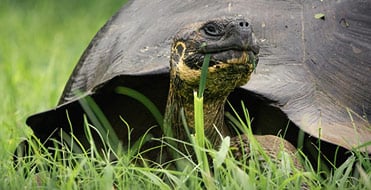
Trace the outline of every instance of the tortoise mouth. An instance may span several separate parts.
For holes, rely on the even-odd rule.
[[[228,49],[230,50],[216,52],[210,53],[211,55],[209,66],[216,66],[220,64],[227,65],[239,65],[243,67],[246,66],[254,64],[254,59],[255,55],[252,51],[242,50],[238,50]]]
[[[256,56],[259,52],[260,48],[258,45],[250,45],[252,44],[247,45],[233,44],[226,44],[228,45],[222,44],[222,45],[217,43],[215,44],[211,44],[202,46],[197,50],[201,53],[206,54],[211,54],[229,51],[247,51],[252,53]]]

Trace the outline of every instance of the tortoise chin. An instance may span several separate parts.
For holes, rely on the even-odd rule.
[[[207,84],[206,88],[208,89],[209,93],[216,94],[227,94],[235,88],[243,85],[247,83],[249,79],[254,67],[251,63],[246,61],[246,59],[238,58],[232,58],[224,61],[223,62],[219,61],[214,63],[212,61],[208,69],[207,81],[206,84]]]
[[[230,90],[234,89],[235,87],[244,85],[248,80],[255,67],[255,63],[257,62],[256,57],[252,52],[248,51],[230,50],[225,51],[210,53],[210,60],[208,70],[207,81],[207,85],[212,85],[208,87],[217,91],[224,88]],[[177,69],[175,69],[176,73],[181,79],[184,82],[191,86],[198,87],[201,73],[201,69],[204,59],[205,55],[202,53],[196,52],[198,53],[190,53],[185,56],[183,61],[176,63]]]
[[[257,63],[257,56],[255,56],[253,52],[249,51],[229,50],[225,51],[211,54],[211,57],[208,71],[212,81],[214,79],[213,75],[215,75],[215,81],[219,77],[223,77],[224,80],[217,82],[220,83],[228,83],[235,87],[243,85],[248,81],[251,74],[255,68]]]

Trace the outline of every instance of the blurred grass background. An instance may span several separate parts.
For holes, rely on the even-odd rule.
[[[32,132],[25,124],[26,117],[32,114],[54,107],[57,103],[64,86],[80,56],[90,41],[103,24],[124,4],[125,0],[65,0],[61,1],[51,0],[0,0],[0,89],[1,94],[0,113],[0,162],[7,163],[11,160],[13,152],[19,142]]]

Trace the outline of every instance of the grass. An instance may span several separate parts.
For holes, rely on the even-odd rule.
[[[136,146],[121,150],[114,145],[117,141],[109,142],[106,150],[103,154],[95,148],[93,140],[89,149],[79,146],[79,140],[69,135],[63,146],[56,146],[56,155],[50,155],[36,140],[32,145],[33,154],[28,161],[21,161],[16,170],[13,166],[12,159],[13,152],[18,143],[26,137],[31,136],[31,131],[25,126],[24,121],[29,114],[55,106],[61,93],[62,89],[79,57],[93,36],[111,15],[121,6],[122,2],[117,0],[105,1],[92,0],[88,1],[33,1],[1,0],[0,13],[1,28],[0,33],[0,69],[4,72],[0,76],[0,85],[4,93],[0,107],[0,189],[59,189],[112,189],[113,186],[119,189],[200,189],[206,187],[220,189],[299,189],[301,182],[305,182],[311,189],[371,189],[371,163],[369,157],[359,152],[355,152],[345,163],[331,173],[327,174],[315,171],[308,162],[304,162],[306,171],[287,168],[287,164],[283,162],[279,164],[272,164],[263,170],[255,155],[247,162],[236,161],[228,152],[229,138],[224,138],[220,149],[215,150],[207,147],[207,142],[193,143],[196,154],[201,158],[197,161],[186,160],[185,172],[175,169],[172,163],[158,164],[146,161],[141,165],[134,164],[136,159],[141,158]],[[98,123],[90,124],[86,122],[85,127],[88,134],[97,128],[99,124],[105,125],[104,119],[98,119]],[[246,123],[245,128],[249,127],[249,116],[245,113],[245,119],[235,119],[240,122]],[[205,163],[205,154],[211,155],[211,162]],[[197,114],[198,119],[202,119],[202,114]],[[72,151],[71,147],[76,148],[80,151]],[[196,101],[199,107],[203,102]],[[56,144],[63,143],[56,140]]]
[[[64,86],[80,56],[94,35],[113,13],[123,5],[123,0],[95,1],[76,1],[72,0],[62,1],[46,1],[0,0],[0,45],[0,84],[3,94],[0,106],[0,159],[6,159],[10,157],[9,153],[14,149],[21,139],[30,133],[25,124],[26,117],[32,113],[54,107],[57,103]]]
[[[305,171],[294,167],[290,156],[282,154],[282,159],[277,162],[272,160],[264,153],[251,134],[249,113],[245,110],[244,119],[238,116],[234,119],[236,124],[241,126],[246,134],[250,137],[252,150],[249,160],[235,160],[229,151],[230,138],[226,137],[222,139],[221,147],[216,150],[212,148],[199,132],[203,130],[202,97],[198,97],[195,93],[195,114],[195,122],[202,125],[196,125],[196,134],[191,134],[191,144],[198,160],[192,160],[186,155],[182,155],[175,160],[160,164],[142,158],[138,146],[128,147],[124,150],[116,146],[111,146],[111,141],[106,139],[102,133],[100,139],[107,143],[103,152],[97,148],[91,134],[91,130],[103,131],[85,121],[85,128],[91,147],[83,147],[77,138],[70,136],[55,140],[55,144],[60,146],[54,146],[55,153],[51,154],[36,140],[31,142],[31,156],[21,159],[15,168],[11,166],[4,168],[7,173],[1,178],[0,188],[11,186],[17,189],[49,189],[53,188],[60,189],[109,189],[113,188],[122,189],[209,189],[298,189],[302,188],[317,189],[334,189],[338,188],[351,189],[370,189],[369,177],[371,165],[368,157],[357,152],[331,174],[325,174],[317,173],[311,166],[309,162],[305,162]],[[93,111],[92,114],[88,114],[90,118],[101,118],[100,111]],[[177,162],[182,162],[182,169],[174,167]],[[165,143],[171,138],[156,139]],[[139,160],[141,164],[134,164]],[[261,161],[262,155],[265,161]],[[93,110],[100,108],[89,108]],[[79,151],[75,151],[77,146]]]
[[[185,156],[162,164],[156,163],[140,158],[141,152],[131,151],[131,147],[124,151],[111,145],[111,141],[105,139],[103,133],[100,138],[107,143],[103,153],[97,149],[91,134],[92,129],[105,133],[85,121],[85,128],[90,144],[90,148],[83,147],[77,138],[70,136],[55,140],[54,154],[50,154],[37,140],[30,142],[30,156],[20,159],[15,169],[7,168],[11,173],[3,177],[4,181],[0,185],[5,188],[10,185],[15,188],[37,189],[42,188],[49,189],[53,188],[64,189],[105,189],[114,187],[120,189],[146,188],[155,189],[231,189],[259,188],[270,189],[295,188],[299,187],[303,179],[307,185],[316,178],[305,172],[288,167],[284,164],[272,164],[263,168],[259,161],[257,156],[248,162],[235,160],[229,151],[229,137],[225,137],[222,141],[222,146],[217,150],[212,149],[202,135],[203,127],[202,98],[195,95],[195,111],[197,113],[194,120],[202,125],[196,125],[196,134],[191,135],[193,149],[198,161],[191,160]],[[180,170],[173,166],[177,162],[182,162],[184,167]],[[88,117],[100,118],[98,110]],[[17,177],[11,176],[22,176],[22,183],[16,183]],[[135,162],[139,158],[142,164],[138,166]],[[290,162],[289,156],[283,161]],[[211,156],[211,162],[208,161],[208,156]],[[252,142],[253,147],[258,147]],[[75,151],[77,145],[79,151]],[[247,123],[246,128],[250,127]],[[248,122],[251,119],[247,117]]]
[[[11,161],[13,151],[20,141],[31,134],[30,129],[26,127],[25,120],[29,115],[55,106],[66,82],[74,66],[92,38],[99,29],[115,11],[119,9],[124,2],[120,0],[111,0],[107,1],[89,0],[44,1],[40,0],[31,1],[15,0],[0,0],[0,71],[0,86],[3,93],[0,105],[0,175],[7,174],[3,170]]]

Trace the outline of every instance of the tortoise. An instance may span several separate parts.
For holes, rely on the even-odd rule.
[[[164,114],[169,90],[169,74],[170,46],[173,37],[181,27],[194,23],[209,21],[218,18],[244,18],[248,24],[254,26],[254,33],[260,48],[259,64],[248,83],[235,89],[229,94],[228,99],[234,107],[239,107],[241,100],[245,102],[254,119],[252,125],[261,134],[272,133],[272,128],[285,129],[289,123],[289,130],[298,127],[309,135],[346,149],[351,149],[371,141],[371,127],[369,122],[371,95],[370,79],[371,31],[371,3],[364,1],[351,2],[343,1],[309,1],[229,0],[181,1],[159,0],[154,1],[130,0],[98,32],[81,57],[65,87],[57,107],[47,111],[30,116],[26,122],[41,140],[47,140],[56,129],[70,130],[71,121],[76,136],[83,136],[82,124],[84,112],[79,103],[83,97],[91,96],[103,111],[122,140],[127,138],[127,132],[119,115],[133,128],[132,139],[137,139],[150,127],[157,124],[156,120],[146,108],[132,98],[120,95],[115,92],[116,86],[124,86],[137,90],[149,98]],[[371,146],[363,146],[361,150],[371,154]],[[162,136],[161,130],[150,130],[156,136]]]

